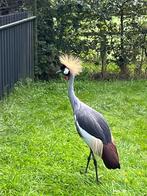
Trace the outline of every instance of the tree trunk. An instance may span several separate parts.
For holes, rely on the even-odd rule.
[[[145,56],[146,56],[146,49],[143,45],[140,49],[141,50],[140,59],[138,63],[136,64],[135,73],[136,76],[140,76],[142,73],[142,68]],[[145,43],[145,40],[146,34],[143,38],[143,42]]]
[[[120,55],[118,60],[118,64],[120,68],[120,75],[128,75],[128,69],[126,63],[126,59],[124,51],[124,15],[123,4],[120,11]]]
[[[101,37],[102,39],[100,45],[100,50],[101,64],[101,74],[103,79],[105,74],[106,70],[106,66],[107,54],[107,46],[106,48],[107,39],[105,33],[104,35],[102,31],[102,36]]]

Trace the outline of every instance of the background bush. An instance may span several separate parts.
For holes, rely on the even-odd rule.
[[[114,64],[118,66],[121,76],[126,77],[130,75],[130,70],[132,70],[132,63],[133,65],[133,73],[138,75],[145,74],[147,50],[146,36],[147,30],[147,25],[145,21],[147,17],[145,14],[146,5],[145,1],[133,1],[117,0],[113,1],[107,0],[102,0],[89,3],[89,1],[56,1],[43,0],[37,2],[38,32],[38,64],[35,71],[37,77],[41,79],[48,79],[54,76],[55,71],[58,64],[58,57],[61,52],[72,53],[78,55],[85,60],[92,61],[102,68],[100,70],[103,76],[107,70],[107,65]]]

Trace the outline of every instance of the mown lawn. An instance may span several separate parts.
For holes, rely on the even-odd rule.
[[[86,165],[87,157],[90,152],[75,130],[71,109],[67,95],[67,83],[63,81],[52,81],[54,82],[44,83],[39,82],[35,83],[29,82],[25,85],[17,85],[14,92],[6,99],[0,102],[0,195],[12,196],[23,195],[30,195],[34,196],[41,195],[77,195],[81,196],[86,195],[106,195],[135,196],[147,195],[147,81],[123,81],[107,82],[85,81],[76,81],[75,87],[77,96],[83,101],[102,113],[103,113],[109,123],[116,141],[120,156],[121,170],[107,170],[100,159],[98,160],[100,179],[100,183],[96,185],[95,178],[95,173],[92,160],[87,175],[83,174]]]

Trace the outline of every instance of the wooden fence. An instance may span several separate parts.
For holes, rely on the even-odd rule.
[[[9,16],[7,20],[3,18],[3,23],[6,25],[0,26],[0,98],[4,96],[3,95],[8,93],[12,88],[17,81],[21,79],[25,79],[27,77],[33,78],[34,66],[34,26],[35,16],[25,18],[24,13],[22,15],[18,15],[14,17]],[[2,19],[2,18],[0,18],[1,21]],[[11,23],[7,22],[10,21]]]

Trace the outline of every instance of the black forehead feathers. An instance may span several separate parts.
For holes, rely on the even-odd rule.
[[[63,71],[66,67],[64,64],[60,64],[60,69]]]
[[[65,69],[66,67],[69,71],[69,69],[63,64],[60,64],[60,68],[63,73]],[[70,71],[67,73],[69,74],[65,74],[63,75],[69,76],[70,75]]]

